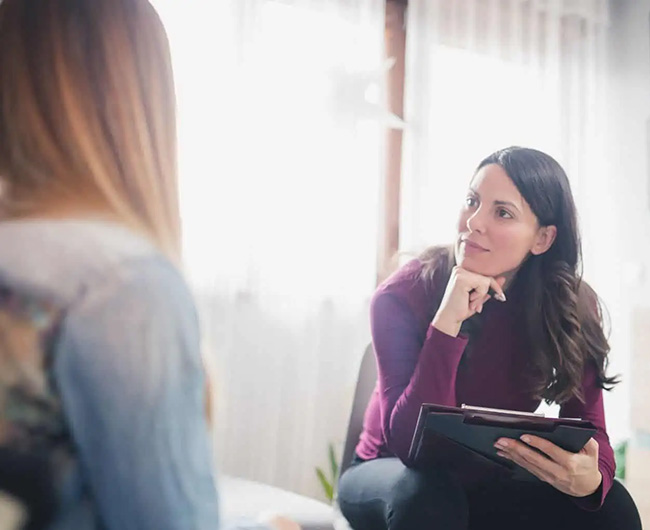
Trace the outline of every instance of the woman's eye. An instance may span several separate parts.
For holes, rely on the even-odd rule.
[[[467,197],[466,200],[466,206],[471,207],[477,206],[476,205],[477,203],[477,199],[473,197]]]
[[[513,217],[507,210],[503,209],[499,209],[497,212],[497,214],[500,218],[509,219],[513,218]]]

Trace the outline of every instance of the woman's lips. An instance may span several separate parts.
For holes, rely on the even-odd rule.
[[[471,253],[475,253],[488,252],[488,250],[480,245],[476,243],[466,239],[462,240],[462,244],[464,244],[464,249],[466,253],[471,252]]]

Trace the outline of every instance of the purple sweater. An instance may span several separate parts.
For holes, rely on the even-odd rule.
[[[374,295],[371,306],[371,328],[379,375],[377,384],[366,411],[363,431],[355,451],[363,460],[386,456],[396,456],[406,463],[421,404],[428,403],[457,406],[462,404],[533,412],[541,402],[530,396],[526,378],[530,373],[526,341],[518,308],[521,302],[515,293],[508,291],[508,301],[504,303],[491,300],[484,305],[481,331],[471,346],[471,355],[460,365],[468,341],[465,336],[451,337],[430,325],[434,315],[431,302],[425,295],[423,283],[419,278],[422,263],[414,259],[381,284]],[[595,367],[590,364],[585,368],[582,386],[585,404],[574,398],[561,405],[560,417],[580,417],[590,421],[598,428],[594,437],[599,445],[599,468],[603,477],[601,488],[593,496],[574,500],[584,509],[597,509],[602,503],[614,480],[615,460],[606,430],[602,391],[597,385]]]

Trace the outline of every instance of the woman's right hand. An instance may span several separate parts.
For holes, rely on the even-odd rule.
[[[503,286],[506,280],[504,277],[494,278],[480,275],[457,266],[452,271],[442,302],[432,322],[433,326],[444,333],[456,337],[460,331],[461,324],[476,313],[480,313],[485,302],[491,298],[489,292],[490,288],[496,293],[494,297],[502,302],[506,300],[503,290]]]

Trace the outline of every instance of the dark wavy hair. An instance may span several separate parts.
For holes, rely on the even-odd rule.
[[[545,153],[530,148],[510,147],[491,154],[479,164],[476,171],[489,164],[496,164],[502,167],[532,209],[541,226],[557,226],[557,237],[548,251],[540,255],[530,255],[518,270],[514,282],[523,302],[522,309],[533,366],[532,392],[536,398],[551,402],[562,403],[574,397],[583,400],[581,385],[586,363],[595,363],[598,386],[609,391],[619,382],[618,376],[607,377],[606,371],[610,347],[603,329],[603,311],[597,295],[586,282],[582,281],[581,243],[574,200],[567,175],[558,162]],[[445,247],[432,247],[419,256],[423,264],[422,275],[436,309],[440,305],[454,262],[453,248]],[[480,326],[470,325],[468,329],[480,332]]]

